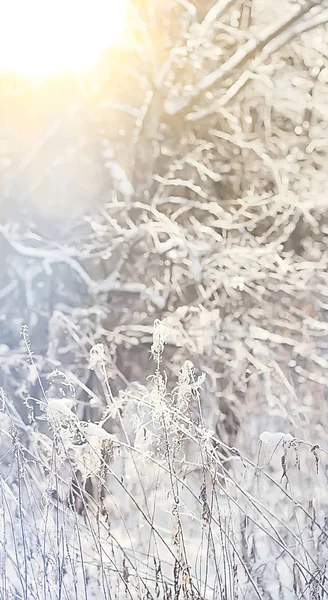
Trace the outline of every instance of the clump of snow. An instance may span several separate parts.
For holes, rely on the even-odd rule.
[[[87,437],[95,437],[101,439],[113,440],[114,439],[112,435],[107,432],[101,425],[94,423],[91,422],[87,423],[81,422],[81,424],[83,428],[83,434]]]
[[[48,409],[49,409],[55,413],[60,413],[66,416],[73,416],[72,409],[74,407],[75,403],[74,399],[68,398],[51,398],[49,399],[48,400]]]
[[[272,444],[277,445],[281,442],[289,442],[293,441],[294,437],[289,433],[286,434],[282,432],[277,432],[273,433],[266,431],[260,435],[260,442],[263,444]]]

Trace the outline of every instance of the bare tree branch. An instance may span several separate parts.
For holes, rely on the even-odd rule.
[[[187,96],[176,99],[167,99],[165,103],[165,110],[170,115],[175,115],[191,106],[202,95],[230,75],[235,70],[254,58],[257,53],[263,51],[268,44],[278,38],[277,49],[296,35],[305,30],[300,27],[291,27],[307,15],[311,9],[315,7],[319,10],[317,3],[312,1],[304,7],[298,7],[292,16],[285,18],[279,23],[270,24],[263,32],[256,37],[250,39],[242,46],[222,65],[216,70],[206,75],[200,82],[193,86],[192,90]]]

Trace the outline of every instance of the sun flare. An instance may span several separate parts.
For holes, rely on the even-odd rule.
[[[38,76],[47,76],[70,72],[81,72],[91,67],[108,47],[121,34],[125,11],[126,0],[0,0],[0,73],[8,72],[29,77]]]

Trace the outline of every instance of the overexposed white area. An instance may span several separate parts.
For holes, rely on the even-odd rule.
[[[12,0],[8,1],[0,0],[0,72],[9,72],[26,76],[44,76],[67,72],[80,72],[92,66],[112,42],[121,34],[125,11],[125,0],[116,1],[112,0]]]

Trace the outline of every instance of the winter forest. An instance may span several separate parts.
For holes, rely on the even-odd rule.
[[[328,600],[328,0],[56,0],[0,0],[0,600]]]

